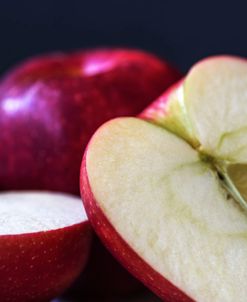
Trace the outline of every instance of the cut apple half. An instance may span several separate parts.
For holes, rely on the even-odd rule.
[[[247,252],[247,236],[246,187],[247,137],[244,133],[247,128],[247,65],[244,60],[228,57],[219,57],[202,61],[193,68],[179,88],[182,99],[183,110],[172,119],[173,112],[164,110],[164,118],[158,121],[149,117],[153,123],[136,118],[121,118],[110,121],[101,127],[92,138],[85,153],[81,171],[81,191],[87,213],[96,231],[115,256],[137,277],[165,301],[245,302],[247,294],[246,280],[247,272],[246,256]],[[173,124],[185,125],[179,138],[179,130],[168,124],[172,120]],[[234,133],[222,143],[222,148],[217,148],[228,132]],[[183,135],[187,127],[189,135]],[[170,107],[167,99],[166,109]],[[171,114],[168,120],[165,114]]]
[[[36,301],[48,301],[60,294],[71,284],[85,266],[90,247],[91,231],[90,226],[85,211],[79,198],[69,195],[57,193],[43,192],[9,192],[0,194],[0,302],[6,302],[23,301],[27,302]]]

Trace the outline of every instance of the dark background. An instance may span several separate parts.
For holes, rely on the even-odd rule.
[[[99,46],[128,46],[146,49],[166,58],[177,65],[181,70],[186,71],[196,60],[209,55],[226,53],[247,56],[247,4],[235,1],[216,1],[212,2],[204,1],[127,0],[95,0],[83,1],[45,0],[41,1],[29,0],[0,0],[0,74],[17,62],[27,57],[41,53],[57,50],[69,50]]]

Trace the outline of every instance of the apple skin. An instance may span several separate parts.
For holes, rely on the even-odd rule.
[[[47,302],[64,292],[84,268],[87,261],[90,247],[91,237],[91,227],[88,221],[55,230],[34,233],[13,235],[0,235],[0,302]]]
[[[89,219],[95,231],[104,243],[106,247],[119,262],[132,274],[163,300],[169,302],[193,302],[194,300],[189,297],[156,271],[137,254],[120,235],[109,221],[98,204],[92,192],[87,174],[86,160],[88,148],[90,147],[90,142],[84,154],[81,167],[80,182],[80,187],[83,203]]]
[[[180,73],[164,61],[160,60],[154,56],[141,51],[124,49],[102,49],[77,52],[69,54],[54,54],[31,59],[9,72],[2,80],[0,84],[0,143],[5,147],[0,149],[0,160],[1,164],[0,177],[0,190],[52,190],[75,194],[79,195],[79,173],[82,154],[90,137],[101,124],[114,117],[121,116],[136,115],[148,104],[157,97],[169,86],[180,78]]]

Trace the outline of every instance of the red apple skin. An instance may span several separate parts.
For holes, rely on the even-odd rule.
[[[194,302],[194,300],[189,297],[156,271],[137,254],[120,235],[109,221],[100,207],[92,192],[87,174],[86,159],[88,151],[90,147],[90,142],[84,154],[81,167],[80,184],[81,195],[84,205],[86,211],[90,221],[95,231],[104,243],[106,247],[119,262],[132,274],[164,301],[171,302]]]
[[[82,154],[90,137],[101,124],[114,117],[119,116],[136,115],[148,104],[162,93],[169,86],[180,78],[180,73],[164,61],[160,60],[154,56],[141,51],[124,49],[101,49],[65,54],[54,54],[31,59],[9,72],[0,83],[0,144],[5,147],[0,149],[0,190],[52,190],[70,193],[79,195],[79,173]]]
[[[85,266],[88,257],[91,239],[91,227],[88,221],[60,229],[43,232],[17,235],[4,235],[0,236],[0,302],[47,302],[64,292],[76,278]]]

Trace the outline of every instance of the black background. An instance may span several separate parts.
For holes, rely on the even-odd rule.
[[[81,1],[45,0],[41,1],[33,0],[0,0],[0,73],[4,72],[8,68],[24,58],[41,53],[57,50],[69,50],[99,46],[128,46],[146,49],[166,58],[177,65],[181,70],[186,71],[194,62],[203,57],[214,54],[234,54],[247,56],[247,3],[234,1],[216,1],[212,2],[204,1],[126,0],[99,0]]]

